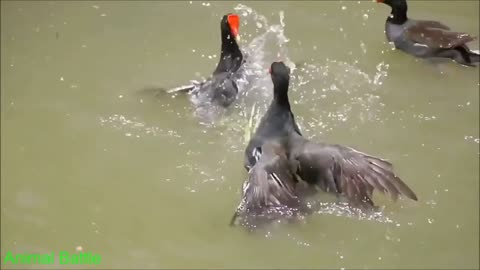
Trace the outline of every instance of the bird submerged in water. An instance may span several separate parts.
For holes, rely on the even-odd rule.
[[[372,196],[374,189],[389,194],[394,201],[401,195],[417,201],[415,193],[399,178],[395,175],[391,164],[384,160],[342,145],[322,143],[314,143],[302,136],[290,107],[288,93],[290,70],[283,62],[274,62],[271,66],[271,76],[274,87],[274,97],[245,151],[245,167],[248,171],[248,179],[244,182],[242,192],[242,199],[231,221],[232,225],[236,224],[239,218],[248,219],[255,215],[269,216],[272,209],[281,209],[287,216],[307,210],[296,186],[301,182],[305,182],[312,191],[318,188],[344,197],[353,205],[370,208],[374,206]]]
[[[191,95],[194,105],[204,106],[215,105],[223,107],[227,107],[233,103],[237,97],[238,91],[237,81],[242,75],[242,65],[244,61],[242,53],[237,42],[240,38],[239,33],[239,24],[240,20],[238,15],[230,13],[223,16],[220,24],[221,28],[221,50],[220,59],[211,77],[202,82],[194,82],[190,85],[177,87],[173,89],[167,90],[168,93],[187,92]]]
[[[407,18],[407,0],[375,0],[379,3],[383,3],[391,7],[391,15],[387,18],[386,23],[385,30],[388,41],[393,42],[396,48],[414,56],[421,58],[449,58],[463,65],[472,66],[480,62],[480,54],[472,51],[467,47],[466,43],[471,42],[477,38],[466,33],[456,32],[452,32],[449,27],[437,21],[417,20]]]

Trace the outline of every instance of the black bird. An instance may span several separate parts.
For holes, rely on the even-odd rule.
[[[187,91],[192,96],[192,100],[196,105],[205,106],[212,104],[223,107],[227,107],[235,101],[238,91],[237,80],[242,77],[242,65],[244,61],[242,53],[237,42],[239,38],[238,30],[239,28],[239,16],[231,13],[223,16],[220,24],[221,28],[221,50],[220,59],[211,77],[202,82],[194,82],[190,85],[177,87],[166,91],[170,93],[183,92]]]
[[[269,71],[273,82],[274,90],[273,99],[267,111],[261,120],[256,130],[254,135],[250,140],[245,151],[244,167],[249,171],[255,164],[261,154],[262,145],[266,142],[275,140],[283,146],[285,145],[285,141],[293,132],[301,136],[301,132],[295,120],[294,114],[292,113],[288,97],[288,89],[290,70],[283,62],[274,62]]]
[[[258,212],[258,207],[267,205],[263,198],[271,198],[266,201],[273,201],[278,205],[290,206],[292,199],[299,199],[296,187],[299,181],[307,182],[310,190],[315,190],[317,186],[322,190],[346,197],[353,206],[373,207],[372,194],[375,188],[384,193],[389,193],[395,201],[400,194],[417,201],[416,195],[405,183],[393,173],[392,165],[384,160],[338,144],[314,143],[303,137],[297,125],[289,103],[288,93],[290,70],[283,62],[274,62],[271,66],[271,76],[274,87],[274,98],[245,151],[245,167],[249,172],[249,179],[244,183],[243,198],[238,208],[243,212]],[[277,152],[265,152],[265,145],[274,144]],[[257,171],[261,171],[263,177],[256,177]],[[277,166],[265,167],[273,163]],[[284,153],[288,162],[283,157]],[[253,201],[261,199],[264,201]]]
[[[436,21],[416,20],[407,18],[407,4],[406,0],[377,0],[377,2],[386,4],[391,7],[391,15],[387,18],[385,30],[388,41],[393,42],[396,48],[420,58],[431,58],[435,57],[452,59],[457,62],[464,65],[471,66],[480,62],[480,54],[473,52],[465,44],[477,38],[466,33],[458,32],[452,32],[448,26]]]

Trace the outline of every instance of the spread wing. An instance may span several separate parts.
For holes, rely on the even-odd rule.
[[[405,36],[410,39],[417,43],[426,45],[432,48],[452,48],[463,45],[476,39],[476,38],[466,33],[460,32],[455,32],[449,31],[448,32],[449,28],[439,22],[431,21],[417,21],[407,28],[405,32]]]
[[[350,201],[360,203],[366,203],[373,206],[371,198],[374,190],[390,194],[393,200],[397,199],[400,194],[414,200],[418,199],[412,190],[398,177],[393,172],[392,164],[386,161],[341,145],[317,144],[310,142],[306,142],[300,149],[295,151],[294,158],[299,162],[298,175],[304,180],[312,184],[318,185],[323,189],[327,191],[339,193],[345,195]]]

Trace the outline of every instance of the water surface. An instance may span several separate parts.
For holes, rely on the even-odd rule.
[[[394,50],[385,41],[383,30],[388,7],[368,1],[291,1],[234,3],[230,2],[78,1],[27,2],[1,1],[1,143],[1,256],[7,252],[74,252],[77,246],[102,256],[102,268],[479,268],[479,69],[463,67],[452,63],[434,63],[418,60]],[[271,99],[271,84],[266,72],[271,61],[280,60],[299,64],[293,74],[290,96],[293,108],[305,135],[318,140],[344,144],[389,159],[395,166],[397,174],[418,194],[419,202],[401,200],[394,204],[382,195],[375,196],[377,203],[385,207],[383,215],[374,217],[353,213],[325,196],[325,208],[299,224],[274,226],[253,235],[227,225],[238,202],[240,187],[246,175],[242,165],[249,118],[259,119]],[[154,97],[138,93],[146,87],[171,87],[209,75],[219,59],[219,22],[222,15],[233,10],[241,15],[242,46],[254,61],[249,70],[258,78],[225,117],[210,125],[200,124],[186,98]],[[410,17],[441,20],[453,29],[479,35],[479,3],[475,1],[410,1]],[[478,41],[470,45],[478,50]]]

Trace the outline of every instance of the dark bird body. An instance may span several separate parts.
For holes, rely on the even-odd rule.
[[[386,4],[392,8],[391,14],[386,21],[385,30],[388,41],[393,42],[396,48],[414,56],[421,58],[446,58],[451,59],[463,65],[472,66],[480,61],[480,55],[470,50],[466,44],[477,38],[466,33],[450,31],[449,27],[437,21],[415,20],[407,18],[407,4],[406,0],[376,0],[379,2]]]
[[[245,150],[245,166],[249,173],[249,177],[244,184],[241,202],[233,219],[241,213],[245,215],[252,212],[257,213],[268,210],[273,204],[276,208],[280,205],[299,210],[305,209],[302,205],[302,200],[297,193],[297,184],[301,181],[306,182],[311,190],[321,189],[347,198],[350,203],[356,206],[373,207],[372,194],[375,189],[388,194],[395,200],[402,195],[417,201],[416,195],[405,183],[393,173],[392,165],[384,160],[338,144],[315,143],[303,137],[297,125],[288,100],[288,89],[290,70],[281,62],[276,62],[271,65],[271,75],[274,86],[274,97],[270,106]],[[264,150],[270,148],[274,145],[275,152]],[[269,204],[264,201],[275,202]],[[260,197],[254,194],[263,194]]]
[[[237,80],[243,76],[243,71],[242,66],[244,62],[243,56],[237,42],[238,35],[239,21],[238,15],[232,14],[226,14],[221,21],[221,52],[218,64],[211,77],[201,83],[195,82],[191,85],[183,86],[168,90],[169,93],[184,92],[188,91],[192,98],[193,103],[198,106],[212,106],[229,107],[236,99],[238,92]]]

